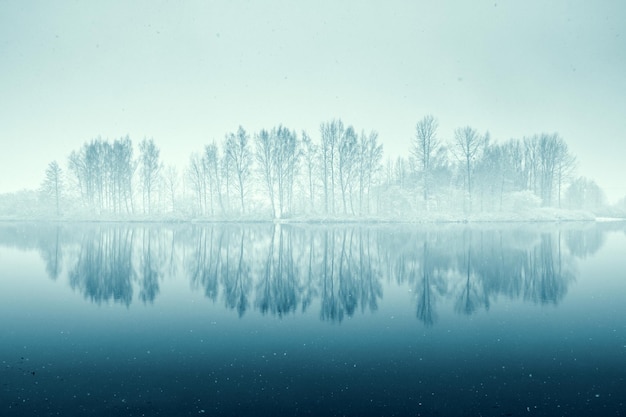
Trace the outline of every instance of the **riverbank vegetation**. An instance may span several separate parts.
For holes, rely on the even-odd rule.
[[[565,140],[557,133],[542,133],[523,138],[498,141],[470,126],[457,128],[451,140],[442,140],[437,134],[438,120],[429,114],[416,123],[415,134],[406,152],[397,158],[386,157],[377,132],[360,130],[337,119],[321,123],[317,138],[281,125],[250,133],[242,127],[226,134],[223,141],[199,144],[184,168],[165,164],[155,139],[144,138],[136,146],[128,136],[111,140],[98,137],[72,151],[65,162],[51,161],[45,170],[40,189],[0,195],[0,216],[5,219],[36,218],[75,220],[174,220],[255,221],[266,220],[297,221],[427,221],[588,220],[598,216],[624,217],[626,202],[608,207],[603,190],[593,180],[577,174],[577,158],[571,153]]]

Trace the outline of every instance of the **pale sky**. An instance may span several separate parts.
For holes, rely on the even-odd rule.
[[[386,155],[407,154],[416,122],[427,114],[434,114],[440,122],[439,137],[451,141],[455,128],[469,125],[483,132],[488,130],[495,141],[545,132],[559,132],[579,160],[579,173],[598,181],[612,201],[626,195],[626,1],[298,1],[12,1],[0,0],[0,193],[39,187],[47,164],[56,159],[65,168],[68,154],[98,135],[112,140],[128,134],[136,145],[145,137],[153,137],[165,162],[184,168],[191,154],[215,139],[220,144],[226,133],[242,125],[251,133],[280,123],[319,138],[319,123],[338,117],[357,129],[378,130]]]

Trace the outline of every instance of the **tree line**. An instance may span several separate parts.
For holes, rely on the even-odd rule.
[[[76,210],[98,215],[155,215],[170,214],[192,218],[264,217],[285,218],[300,216],[331,216],[344,218],[403,217],[431,211],[447,211],[467,213],[487,211],[504,211],[522,207],[562,207],[576,209],[594,209],[604,204],[604,194],[594,181],[575,175],[577,162],[564,139],[557,133],[546,133],[500,142],[492,141],[488,132],[482,133],[470,126],[457,128],[451,141],[439,138],[437,118],[429,114],[416,123],[415,133],[406,152],[397,158],[385,158],[377,131],[360,131],[337,118],[320,124],[318,139],[304,131],[298,132],[281,125],[251,133],[240,126],[237,131],[227,133],[222,142],[212,141],[192,153],[185,169],[164,165],[159,148],[153,139],[142,139],[136,150],[129,136],[111,141],[100,138],[92,139],[70,153],[64,170],[57,161],[50,162],[40,189],[40,200],[57,215]]]

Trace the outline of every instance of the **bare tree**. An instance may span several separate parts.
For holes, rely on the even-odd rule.
[[[358,150],[358,146],[357,135],[353,127],[349,125],[343,132],[340,138],[338,146],[338,169],[341,194],[344,214],[347,214],[347,208],[346,195],[352,188],[352,182],[358,166],[358,162],[357,159],[359,155]],[[347,199],[350,202],[352,214],[354,214],[354,210],[352,206],[352,199],[350,194]]]
[[[312,141],[309,135],[304,130],[302,133],[302,143],[304,162],[304,167],[306,174],[306,179],[308,187],[309,201],[310,205],[309,209],[314,211],[315,203],[315,178],[316,162],[318,155],[318,146],[314,143]]]
[[[194,193],[197,198],[199,214],[204,214],[205,209],[204,204],[206,199],[205,196],[205,178],[202,160],[199,154],[194,152],[191,156],[187,170],[187,176],[192,186]]]
[[[275,187],[276,175],[273,154],[276,152],[275,147],[276,145],[271,133],[264,129],[255,135],[256,150],[255,157],[259,165],[259,169],[264,183],[267,189],[272,211],[272,215],[275,219],[277,216],[275,200]]]
[[[290,210],[296,171],[300,154],[298,141],[296,133],[282,126],[273,129],[271,135],[274,139],[275,147],[275,151],[273,155],[273,163],[275,168],[277,187],[278,185],[279,216],[283,216],[284,212]]]
[[[179,176],[176,167],[172,165],[168,165],[165,171],[164,179],[165,183],[165,187],[170,201],[171,207],[172,212],[176,211],[176,195],[179,184]]]
[[[440,148],[441,144],[436,135],[438,125],[438,121],[431,115],[427,115],[418,122],[416,126],[416,133],[411,145],[411,155],[415,160],[415,165],[421,175],[423,194],[423,198],[426,210],[428,208],[428,200],[430,193],[430,189],[433,173],[433,163]]]
[[[568,147],[564,140],[556,133],[549,134],[543,133],[524,139],[524,162],[528,188],[540,197],[543,205],[548,206],[552,204],[554,193],[556,190],[559,208],[561,204],[561,195],[564,181],[570,180],[576,165],[576,161],[569,151]]]
[[[246,188],[250,174],[250,169],[252,158],[249,143],[249,136],[241,125],[236,134],[231,133],[227,135],[225,150],[226,159],[230,162],[233,173],[235,177],[235,188],[238,190],[241,207],[241,212],[245,213],[245,196],[248,188]]]
[[[119,139],[114,142],[112,150],[114,163],[113,176],[114,180],[115,200],[117,200],[117,211],[121,213],[123,204],[126,213],[130,213],[134,211],[133,194],[133,178],[137,167],[137,163],[133,158],[133,147],[132,142],[128,136]]]
[[[362,131],[359,143],[359,152],[360,154],[358,158],[359,168],[359,214],[363,215],[363,200],[365,199],[366,205],[365,209],[368,214],[370,210],[370,196],[371,188],[374,176],[381,166],[381,162],[383,153],[383,149],[382,145],[378,143],[378,133],[372,130],[368,136]]]
[[[335,213],[334,195],[335,181],[335,162],[337,150],[337,145],[340,139],[343,134],[344,128],[343,124],[341,120],[333,120],[330,122],[324,123],[320,126],[321,140],[321,152],[320,152],[322,171],[322,178],[324,190],[324,204],[325,212],[329,214],[329,201],[330,203],[330,212]]]
[[[224,209],[222,187],[222,171],[220,165],[219,151],[216,143],[214,142],[205,147],[204,157],[203,161],[205,166],[206,173],[208,177],[209,192],[211,204],[211,214],[214,214],[213,201],[213,194],[217,194],[218,204],[223,215]]]
[[[552,197],[554,189],[555,179],[559,149],[559,138],[557,134],[541,134],[539,138],[539,172],[540,194],[543,206],[549,206],[552,202]]]
[[[576,157],[570,153],[567,143],[559,137],[557,154],[556,169],[557,192],[558,200],[558,207],[561,208],[562,189],[565,182],[571,180],[576,169],[577,164]]]
[[[52,161],[48,166],[45,172],[45,177],[41,186],[41,192],[44,199],[52,202],[55,206],[55,212],[56,216],[60,216],[60,203],[62,196],[64,186],[63,184],[62,171],[59,165],[56,161]]]
[[[148,214],[152,213],[152,195],[158,185],[159,176],[163,165],[162,164],[159,159],[160,151],[156,146],[153,139],[145,139],[139,144],[140,156],[140,169],[143,197],[143,204],[144,214],[146,211],[146,205]]]
[[[463,128],[456,128],[455,135],[454,145],[451,150],[455,157],[463,167],[467,193],[469,200],[469,207],[471,211],[472,195],[472,173],[475,161],[479,158],[488,140],[488,135],[482,136],[473,128],[468,126]]]

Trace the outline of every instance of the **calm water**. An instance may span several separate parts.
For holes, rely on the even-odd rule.
[[[254,225],[152,226],[104,225],[84,226],[0,223],[0,415],[162,416],[185,415],[327,415],[346,416],[385,415],[494,416],[625,415],[626,341],[626,227],[622,224],[572,225],[429,226],[290,226]]]

